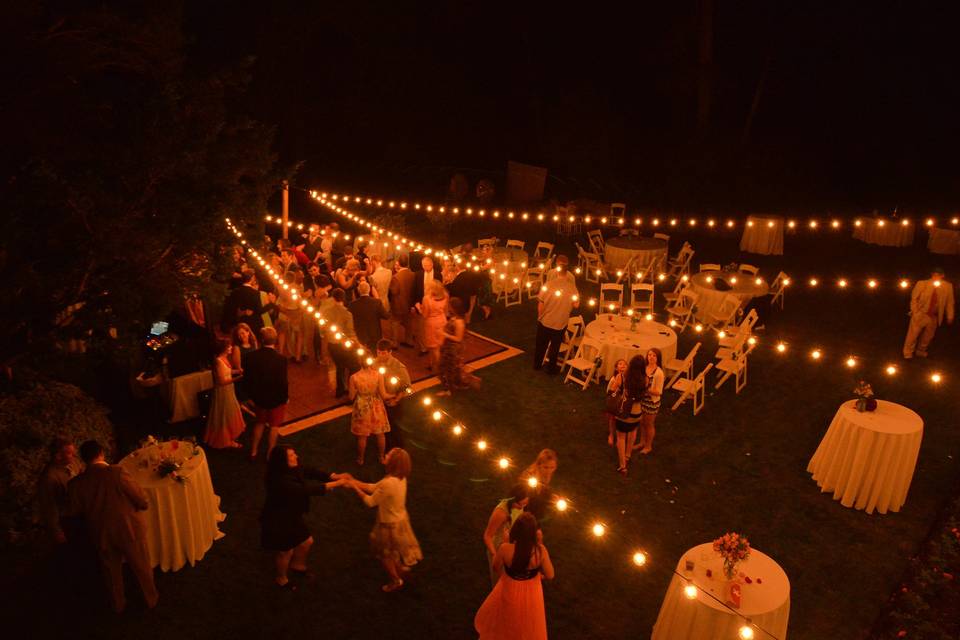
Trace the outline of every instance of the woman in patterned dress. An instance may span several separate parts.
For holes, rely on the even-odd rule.
[[[361,370],[350,376],[348,384],[349,397],[354,402],[351,423],[351,431],[357,438],[358,453],[357,464],[363,465],[367,440],[370,435],[375,435],[379,454],[379,460],[382,464],[385,459],[385,433],[391,431],[383,399],[388,396],[385,390],[382,376],[373,368],[374,358],[368,357],[364,362]]]
[[[437,395],[450,395],[450,391],[472,388],[477,388],[480,384],[480,378],[470,373],[463,361],[463,342],[466,331],[465,312],[467,307],[459,297],[452,297],[449,302],[448,306],[451,312],[451,317],[444,328],[443,335],[444,339],[440,352],[438,375],[441,381],[442,390]]]

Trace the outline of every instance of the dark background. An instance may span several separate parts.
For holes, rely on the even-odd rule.
[[[283,161],[304,161],[298,184],[430,196],[442,194],[453,167],[502,173],[508,158],[549,167],[548,196],[625,198],[631,206],[708,210],[887,211],[895,208],[935,213],[953,211],[959,186],[955,158],[958,136],[956,9],[952,3],[776,2],[762,1],[718,2],[707,12],[705,0],[643,3],[627,8],[598,3],[496,2],[397,3],[365,2],[310,3],[286,1],[240,4],[210,0],[187,5],[195,64],[219,66],[255,55],[254,76],[245,108],[261,121],[277,125],[277,148]],[[698,64],[704,14],[713,15],[712,64]],[[709,78],[710,114],[698,123],[698,88],[701,77]],[[746,122],[762,78],[756,112],[748,132]]]

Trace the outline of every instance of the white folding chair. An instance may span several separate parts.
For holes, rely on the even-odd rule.
[[[505,246],[509,249],[518,249],[522,251],[525,246],[525,241],[512,239],[508,239]]]
[[[629,282],[633,273],[636,271],[635,266],[636,260],[636,256],[631,256],[624,267],[616,270],[613,274],[616,278],[615,282],[619,284],[625,280]]]
[[[488,238],[482,238],[478,240],[478,248],[482,249],[485,247],[490,247],[492,248],[496,246],[498,238],[494,237]]]
[[[640,283],[635,283],[630,285],[631,296],[630,307],[635,313],[645,314],[654,312],[654,284],[641,282]]]
[[[581,268],[585,275],[585,279],[589,282],[599,283],[601,279],[607,280],[608,277],[600,256],[598,254],[584,251],[578,246],[578,256],[582,264]]]
[[[698,294],[688,287],[681,290],[678,297],[673,305],[667,307],[666,311],[669,317],[672,322],[672,326],[676,326],[678,333],[682,332],[690,321],[692,317],[693,308],[696,303],[698,298]]]
[[[736,337],[742,334],[748,336],[752,334],[752,330],[758,319],[758,315],[756,309],[750,309],[738,326],[726,328],[725,331],[727,335],[719,339],[718,344],[722,347],[728,347],[732,346]]]
[[[557,363],[562,371],[568,358],[572,355],[576,353],[583,336],[585,325],[583,315],[570,317],[567,324],[558,353]],[[547,357],[545,353],[543,363],[547,363]]]
[[[625,217],[626,213],[626,203],[614,202],[610,204],[610,209],[609,216],[612,218],[617,219]]]
[[[600,296],[598,313],[619,313],[623,308],[623,301],[624,291],[622,285],[613,283],[605,283],[600,285]],[[615,309],[610,309],[611,304],[615,305]]]
[[[718,264],[714,263],[702,263],[699,267],[699,272],[716,271],[720,271],[722,267]]]
[[[605,242],[602,233],[603,232],[599,229],[588,230],[587,235],[588,241],[592,249],[592,251],[602,257],[605,252]]]
[[[722,372],[715,387],[718,390],[726,380],[733,376],[735,377],[735,393],[738,394],[747,384],[748,357],[754,348],[756,343],[752,345],[747,344],[746,350],[738,353],[733,353],[730,357],[721,359],[716,368],[718,372]]]
[[[666,388],[672,388],[675,381],[681,377],[685,377],[689,379],[693,379],[693,367],[696,355],[703,343],[697,342],[683,359],[674,358],[669,360],[664,363],[663,367],[666,372],[674,372],[672,376],[666,384]]]
[[[598,370],[602,359],[600,351],[600,343],[592,338],[583,337],[577,349],[576,357],[566,360],[565,365],[569,368],[563,383],[572,381],[581,386],[582,390],[586,389],[594,378],[599,377]]]
[[[693,398],[693,414],[696,416],[703,407],[705,400],[705,379],[706,375],[713,366],[711,362],[694,378],[678,378],[670,388],[681,392],[681,395],[672,407],[672,410],[676,410],[685,400]]]
[[[727,294],[723,299],[720,306],[716,310],[709,313],[706,320],[708,325],[715,330],[724,330],[735,324],[736,314],[740,307],[740,299],[733,295]]]
[[[784,301],[785,287],[789,284],[790,280],[788,276],[782,271],[780,271],[770,288],[772,296],[770,303],[771,307],[779,300],[782,311],[784,307]]]
[[[659,233],[655,233],[654,232],[653,237],[657,239],[663,240],[667,243],[669,248],[669,242],[670,236],[667,234]]]
[[[759,271],[757,267],[749,264],[741,263],[738,268],[739,272],[748,274],[755,277]]]
[[[668,306],[676,301],[679,297],[681,291],[689,286],[689,279],[678,278],[675,283],[674,289],[672,291],[664,292],[663,296]]]
[[[626,236],[639,237],[640,233],[638,229],[632,228],[622,228],[618,231],[620,236]]]
[[[540,289],[546,280],[546,276],[551,267],[551,258],[545,258],[537,261],[525,270],[522,280],[522,288],[529,300],[538,296]]]
[[[547,242],[538,241],[532,257],[533,261],[542,260],[540,261],[552,259],[555,245]]]
[[[498,302],[503,301],[506,308],[507,307],[518,305],[522,303],[521,274],[508,274],[502,273],[497,276],[500,287],[496,300]]]

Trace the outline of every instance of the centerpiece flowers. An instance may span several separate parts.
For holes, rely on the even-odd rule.
[[[738,564],[749,557],[751,551],[749,540],[741,534],[733,532],[729,532],[713,541],[713,549],[722,557],[724,575],[728,580],[732,580],[736,576]]]
[[[864,380],[860,380],[853,392],[856,397],[856,410],[860,412],[877,410],[877,402],[874,396],[871,385]]]
[[[155,468],[160,478],[169,477],[176,481],[181,483],[186,481],[186,477],[178,473],[182,466],[182,463],[176,459],[167,455],[163,455]]]

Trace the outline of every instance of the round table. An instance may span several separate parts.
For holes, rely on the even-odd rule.
[[[739,246],[741,251],[767,255],[783,255],[784,219],[779,216],[768,216],[750,215],[747,219]]]
[[[914,226],[910,224],[903,224],[903,221],[874,218],[876,219],[860,220],[860,226],[854,226],[853,237],[866,243],[884,246],[902,247],[912,245],[914,240]]]
[[[651,640],[729,640],[739,638],[738,631],[745,621],[722,604],[726,599],[727,584],[722,571],[722,560],[712,547],[712,543],[705,543],[688,550],[680,560],[676,570],[685,577],[674,574],[664,598],[651,636]],[[750,557],[739,565],[738,572],[752,579],[749,584],[741,577],[741,605],[736,611],[751,620],[754,625],[781,639],[786,638],[790,609],[790,584],[786,573],[773,559],[756,549],[751,549]],[[683,589],[691,581],[698,587],[697,600],[687,598]],[[770,638],[761,631],[755,628],[755,638]],[[685,568],[688,560],[695,564],[691,572]],[[712,573],[712,578],[705,575],[708,568]]]
[[[608,269],[623,269],[632,258],[636,258],[634,265],[639,268],[645,268],[656,260],[666,265],[668,246],[667,241],[658,238],[629,236],[616,236],[605,241],[604,259]]]
[[[645,355],[646,351],[652,348],[659,348],[662,353],[662,361],[665,362],[676,357],[677,337],[676,332],[667,325],[641,319],[637,321],[635,329],[631,331],[631,318],[624,316],[617,316],[610,314],[602,314],[586,326],[584,336],[599,341],[602,360],[599,373],[606,379],[613,377],[616,360],[623,359],[629,361],[634,355]]]
[[[169,398],[171,417],[169,421],[174,423],[198,417],[200,413],[198,398],[199,393],[213,388],[213,378],[211,370],[204,370],[175,377],[170,379],[166,388]]]
[[[178,571],[188,562],[192,565],[203,558],[214,542],[225,535],[218,530],[218,524],[227,517],[219,509],[220,499],[214,492],[205,454],[201,448],[184,441],[171,441],[155,445],[149,445],[131,453],[120,461],[145,492],[149,503],[145,516],[147,532],[147,544],[151,565],[165,571]],[[182,482],[169,477],[160,478],[154,467],[162,454],[184,462],[177,473],[185,478]]]
[[[497,294],[502,290],[508,278],[512,282],[513,278],[519,277],[528,266],[529,256],[525,251],[516,248],[496,247],[490,252],[482,252],[478,255],[487,269],[494,268],[498,272],[492,276],[492,291]],[[487,258],[491,259],[491,263],[486,263]],[[522,282],[518,282],[516,286],[522,286]]]
[[[767,295],[770,287],[764,278],[736,272],[710,271],[694,274],[690,279],[691,289],[698,294],[694,316],[701,321],[707,321],[712,313],[717,312],[728,295],[732,295],[738,298],[741,306],[746,305],[753,298]],[[719,279],[730,285],[730,289],[723,291],[717,289],[716,284]]]
[[[882,514],[889,511],[897,512],[904,503],[914,471],[922,438],[923,422],[919,415],[907,407],[879,399],[877,411],[859,413],[855,408],[856,400],[842,403],[807,468],[823,492],[833,491],[834,499],[840,500],[842,505],[871,513],[876,509]]]
[[[929,238],[927,246],[929,251],[936,254],[960,254],[960,231],[949,229],[945,229],[934,227],[929,228]]]

